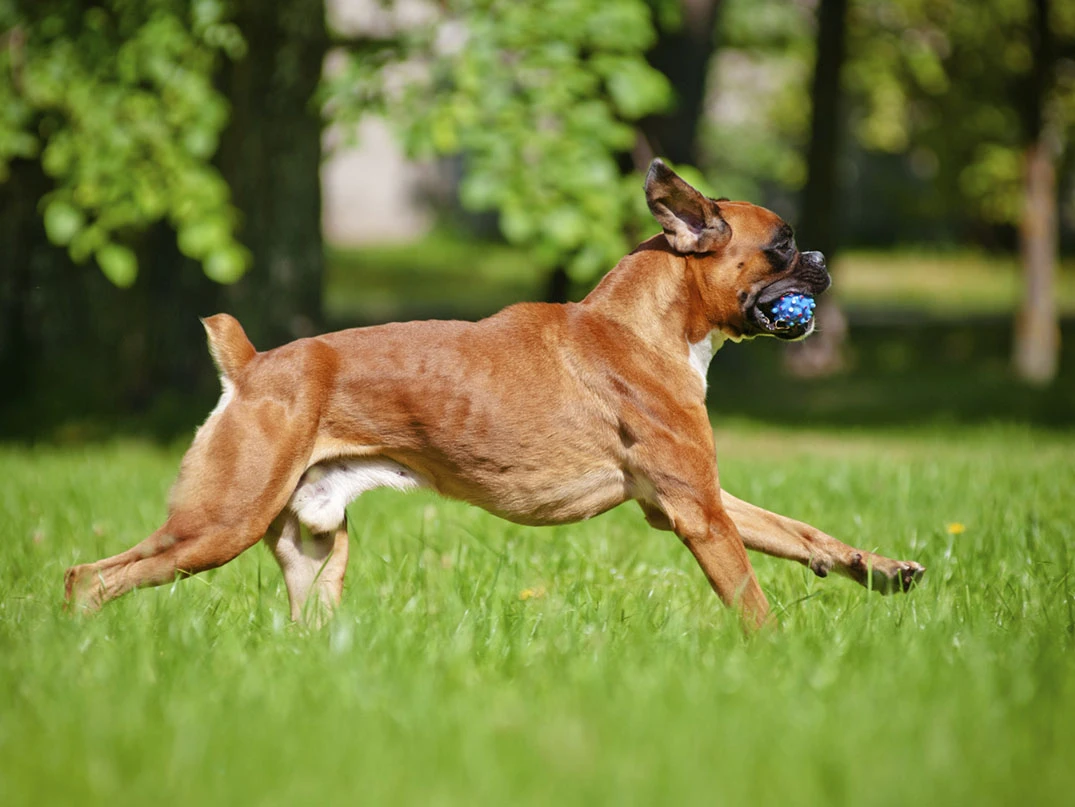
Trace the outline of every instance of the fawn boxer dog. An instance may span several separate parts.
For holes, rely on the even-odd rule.
[[[767,306],[788,291],[817,296],[831,284],[821,253],[798,251],[791,230],[775,213],[749,203],[708,199],[656,159],[644,181],[648,205],[663,230],[628,254],[580,304],[516,304],[480,322],[437,321],[398,323],[325,334],[258,353],[234,318],[222,313],[204,320],[210,351],[221,376],[223,394],[184,456],[163,526],[129,551],[66,571],[65,594],[72,607],[90,611],[136,587],[159,585],[224,564],[263,538],[282,568],[293,618],[324,617],[340,601],[348,553],[347,504],[367,489],[427,487],[520,524],[550,526],[591,518],[629,500],[637,501],[649,525],[674,532],[691,551],[722,601],[738,608],[747,628],[765,623],[770,608],[749,563],[746,547],[799,562],[821,577],[835,571],[882,592],[906,590],[923,574],[923,567],[850,547],[810,525],[766,511],[721,490],[705,399],[709,360],[724,341],[769,335],[786,340],[803,338],[813,330],[813,320],[788,326],[767,316]]]

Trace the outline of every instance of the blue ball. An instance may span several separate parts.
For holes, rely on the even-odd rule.
[[[796,293],[782,295],[772,306],[771,311],[772,320],[779,326],[788,327],[807,324],[812,318],[816,303],[812,297]]]

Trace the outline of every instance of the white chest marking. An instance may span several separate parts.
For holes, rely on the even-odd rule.
[[[689,351],[689,363],[701,379],[704,389],[707,389],[707,371],[713,357],[723,344],[726,338],[719,330],[714,330],[701,340],[694,343],[688,343]]]
[[[420,475],[398,463],[382,457],[343,459],[321,463],[308,469],[297,486],[289,502],[290,509],[294,511],[300,521],[315,533],[331,532],[343,524],[346,505],[363,492],[380,487],[388,487],[403,491],[428,486],[427,481]]]

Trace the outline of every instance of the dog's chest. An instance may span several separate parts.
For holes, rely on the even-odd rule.
[[[718,330],[713,330],[703,339],[693,343],[688,343],[690,365],[700,378],[704,388],[707,388],[707,377],[708,369],[714,355],[722,346],[725,340],[724,335]]]

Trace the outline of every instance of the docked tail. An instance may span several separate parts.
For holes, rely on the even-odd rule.
[[[207,334],[210,353],[222,377],[233,380],[254,356],[256,352],[239,322],[233,317],[227,314],[218,314],[201,320]]]

